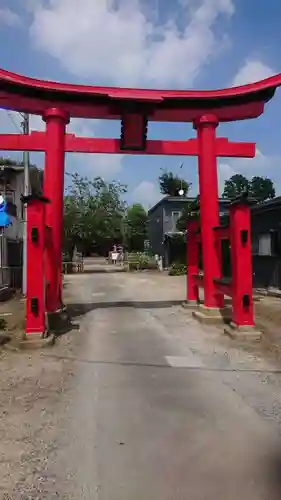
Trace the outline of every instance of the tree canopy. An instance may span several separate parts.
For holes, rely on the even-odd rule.
[[[186,196],[191,186],[191,184],[170,172],[166,171],[162,171],[162,173],[159,178],[160,193],[168,195],[173,196],[180,196],[180,190],[183,189],[183,195]]]
[[[108,183],[101,178],[97,177],[91,180],[86,177],[82,177],[76,173],[72,175],[71,183],[66,192],[64,200],[64,250],[68,255],[71,260],[74,247],[76,246],[78,250],[86,252],[95,250],[103,254],[107,253],[111,246],[122,241],[122,223],[126,207],[125,203],[121,196],[127,191],[126,186],[114,181]]]
[[[144,251],[144,242],[147,238],[147,224],[148,220],[147,213],[143,206],[140,204],[136,203],[128,207],[124,219],[124,227],[123,231],[124,235],[124,242],[128,248],[129,251]]]
[[[235,174],[229,179],[225,181],[224,190],[222,196],[224,198],[233,199],[241,195],[245,192],[248,191],[251,196],[259,202],[262,202],[275,197],[275,190],[274,185],[272,180],[266,177],[256,176],[249,180],[244,176],[240,174]]]
[[[254,176],[250,182],[250,191],[252,196],[258,201],[262,202],[275,197],[275,190],[274,185],[272,180],[266,177]]]
[[[236,174],[232,176],[231,175],[230,179],[226,180],[224,186],[224,190],[222,196],[223,198],[230,199],[230,200],[242,195],[242,193],[249,190],[249,183],[248,179],[244,176],[240,174]]]

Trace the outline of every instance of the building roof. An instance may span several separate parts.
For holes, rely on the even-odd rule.
[[[41,115],[47,108],[58,107],[68,112],[74,117],[78,117],[102,119],[120,119],[132,104],[137,112],[144,113],[151,121],[192,122],[204,114],[209,113],[215,114],[219,121],[229,121],[256,117],[262,115],[264,108],[264,104],[272,98],[276,90],[281,84],[281,74],[251,84],[230,88],[214,90],[161,90],[121,88],[79,85],[70,84],[40,80],[13,73],[0,69],[0,107]]]
[[[170,196],[165,196],[159,200],[155,205],[148,210],[148,215],[150,215],[160,206],[166,203],[175,202],[180,202],[183,204],[194,201],[196,197],[184,197],[176,196],[178,197]],[[277,208],[281,208],[281,196],[277,196],[277,197],[255,205],[251,206],[251,210],[255,212],[265,211],[269,210],[273,210]],[[232,201],[227,199],[219,198],[219,203],[226,205],[230,205]]]
[[[0,157],[0,177],[5,176],[5,173],[12,172],[15,174],[19,174],[24,172],[24,165],[19,162],[13,162],[13,160]],[[35,191],[41,191],[43,183],[43,170],[39,169],[36,165],[30,164],[29,167],[29,180],[31,189]]]
[[[192,197],[172,196],[167,195],[162,198],[152,207],[148,210],[148,215],[149,215],[155,211],[158,207],[164,204],[174,202],[179,202],[183,204],[188,203],[195,201],[196,197]],[[231,201],[220,197],[219,202],[228,205],[232,202]]]
[[[281,196],[278,196],[274,198],[258,204],[254,205],[251,207],[252,211],[264,211],[273,209],[281,207]]]

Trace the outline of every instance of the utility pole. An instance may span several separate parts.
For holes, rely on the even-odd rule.
[[[27,207],[25,204],[24,209],[23,234],[23,266],[22,287],[23,295],[26,296],[26,287],[27,253]],[[23,154],[24,178],[24,196],[27,196],[29,193],[29,167],[30,159],[28,151],[24,151]],[[23,121],[21,124],[23,134],[29,135],[29,116],[26,112],[22,115],[23,117]]]

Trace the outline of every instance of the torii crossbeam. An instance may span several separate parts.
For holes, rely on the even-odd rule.
[[[147,140],[145,150],[139,150],[121,149],[120,139],[79,137],[74,134],[65,134],[65,152],[70,153],[96,153],[119,154],[167,155],[199,156],[199,150],[198,139],[189,139],[185,141],[163,140]],[[0,135],[0,150],[19,151],[45,152],[47,147],[46,132],[33,132],[29,135],[15,134],[4,134]],[[231,142],[226,138],[216,138],[216,157],[234,157],[253,158],[255,155],[255,143],[247,142]]]

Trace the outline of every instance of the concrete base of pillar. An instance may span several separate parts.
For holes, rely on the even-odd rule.
[[[239,326],[232,322],[230,322],[230,324],[224,329],[224,333],[234,340],[246,341],[248,340],[257,341],[261,340],[262,334],[262,332],[257,329],[253,326]]]
[[[232,312],[230,308],[224,307],[226,308],[210,308],[203,305],[200,305],[196,311],[193,311],[193,315],[200,323],[207,324],[216,324],[227,323],[231,321]]]
[[[55,344],[56,336],[53,334],[48,335],[50,336],[45,337],[40,333],[35,333],[31,334],[25,335],[23,339],[19,344],[20,349],[32,350],[33,349],[41,349],[52,346]]]

